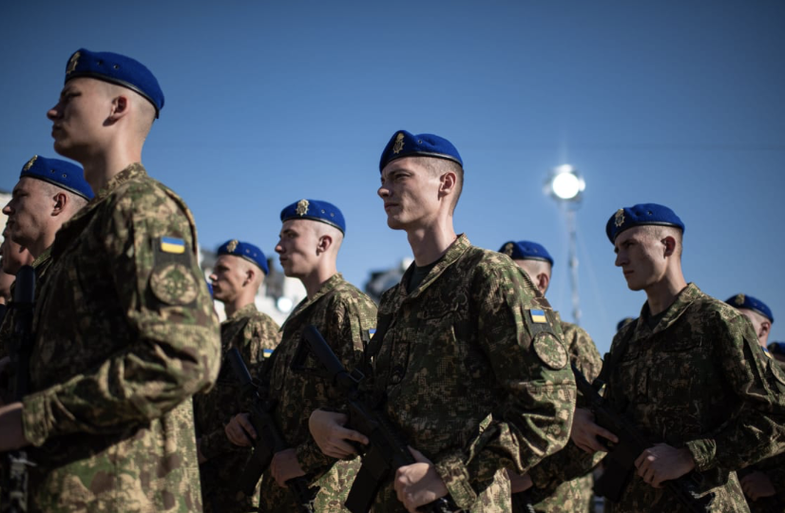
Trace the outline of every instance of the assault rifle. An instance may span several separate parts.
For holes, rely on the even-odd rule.
[[[271,402],[262,400],[257,388],[237,348],[232,348],[227,353],[227,357],[232,369],[241,385],[241,394],[243,398],[250,399],[250,421],[256,433],[253,454],[247,463],[236,486],[248,496],[252,496],[256,485],[264,472],[269,466],[275,453],[282,451],[289,448],[275,423],[271,412],[274,406]],[[318,490],[309,488],[307,479],[301,476],[290,479],[285,483],[294,496],[298,505],[298,510],[302,513],[314,513],[314,507],[313,502]]]
[[[634,463],[643,451],[654,445],[641,435],[636,427],[624,417],[611,409],[578,368],[572,363],[572,367],[578,391],[583,395],[595,417],[595,422],[600,426],[615,434],[619,440],[603,460],[604,471],[601,477],[595,482],[594,489],[595,493],[614,502],[618,502],[635,469]],[[689,474],[676,479],[664,481],[663,485],[676,500],[690,512],[699,513],[708,513],[715,496],[713,492],[700,497],[697,491],[697,484]]]
[[[416,463],[405,441],[382,411],[373,407],[371,402],[360,392],[359,385],[365,375],[356,369],[349,373],[342,364],[315,326],[309,325],[303,331],[304,340],[316,358],[326,370],[326,379],[344,394],[349,417],[346,427],[362,433],[369,439],[368,447],[357,447],[362,455],[362,466],[352,486],[345,505],[352,513],[367,513],[370,509],[381,485],[400,467]],[[421,508],[424,512],[449,513],[458,509],[451,507],[447,499],[441,498]],[[302,364],[307,352],[299,350],[292,364],[293,369]]]
[[[10,354],[10,367],[16,371],[16,377],[13,396],[15,401],[21,401],[29,392],[29,366],[34,342],[33,323],[36,277],[34,268],[28,265],[20,268],[16,275],[14,294],[14,300],[10,306],[14,311],[14,323]],[[3,473],[1,511],[5,513],[25,513],[28,509],[28,468],[36,465],[28,459],[26,450],[9,451],[5,456]]]

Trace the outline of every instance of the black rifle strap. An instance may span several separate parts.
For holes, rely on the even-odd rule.
[[[382,484],[386,481],[390,468],[382,455],[376,447],[372,446],[363,457],[362,464],[360,469],[353,483],[345,505],[352,513],[367,513],[370,509]]]

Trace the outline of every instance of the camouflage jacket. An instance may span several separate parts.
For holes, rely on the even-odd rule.
[[[699,492],[716,493],[712,511],[748,511],[734,470],[771,455],[782,449],[780,440],[785,434],[785,409],[781,401],[785,387],[785,376],[772,360],[764,357],[750,323],[734,308],[703,293],[693,284],[688,284],[652,330],[647,323],[647,305],[638,320],[622,328],[615,337],[605,364],[610,366],[607,374],[606,397],[615,409],[632,421],[652,443],[663,442],[675,447],[686,447],[692,454],[701,477]],[[667,489],[654,489],[634,474],[619,503],[610,505],[609,510],[615,512],[651,511],[672,512],[685,511],[672,498]]]
[[[224,358],[216,386],[207,393],[194,395],[194,414],[201,453],[208,461],[200,466],[202,493],[205,512],[218,511],[227,512],[249,512],[258,502],[258,497],[247,497],[232,488],[243,468],[249,454],[246,449],[235,446],[229,442],[224,430],[225,423],[242,408],[238,401],[240,386],[230,367]],[[239,350],[251,374],[256,378],[260,378],[265,359],[278,344],[280,337],[278,325],[267,315],[258,311],[254,303],[250,303],[237,311],[221,325],[222,354],[235,347]],[[213,506],[220,504],[220,509]]]
[[[313,297],[304,299],[282,325],[283,339],[269,360],[265,383],[271,399],[275,401],[274,418],[288,445],[296,450],[299,464],[309,477],[316,479],[314,485],[320,487],[315,504],[318,511],[340,511],[359,465],[358,459],[339,462],[322,454],[310,435],[307,423],[311,413],[318,408],[341,409],[345,399],[317,373],[323,369],[318,361],[309,354],[300,370],[292,370],[292,361],[302,340],[302,329],[312,324],[316,326],[347,369],[358,367],[362,362],[364,348],[376,323],[376,306],[370,298],[342,278],[341,274],[335,274],[323,284]],[[289,492],[275,483],[268,471],[262,478],[261,506],[264,512],[295,512],[295,504]]]
[[[752,513],[781,513],[785,512],[785,453],[781,453],[754,464],[738,472],[741,481],[746,474],[757,471],[763,473],[768,477],[777,493],[773,496],[769,497],[761,498],[756,501],[747,498],[749,508]]]
[[[414,267],[409,268],[398,285],[384,293],[379,308],[379,327],[370,347],[380,347],[375,360],[374,386],[378,394],[386,396],[385,412],[410,443],[432,461],[457,506],[471,512],[503,512],[511,510],[509,481],[504,468],[524,474],[544,457],[560,449],[568,439],[575,403],[575,386],[566,351],[561,342],[561,332],[552,310],[522,270],[507,256],[471,246],[468,239],[462,234],[413,292],[407,293],[406,287]],[[396,497],[390,477],[377,496],[374,512],[405,511]]]
[[[535,511],[545,513],[573,513],[588,512],[593,498],[593,479],[591,474],[565,481],[559,477],[560,470],[570,462],[562,461],[562,451],[545,459],[529,472],[536,487],[530,492],[534,505]],[[591,383],[599,374],[603,363],[595,345],[588,333],[579,326],[561,320],[557,312],[556,314],[562,329],[564,342],[570,357],[570,362],[576,365]]]
[[[37,303],[35,324],[37,337],[31,361],[31,393],[23,401],[23,427],[26,438],[37,448],[30,455],[38,465],[30,474],[31,511],[63,512],[76,510],[132,512],[163,511],[193,512],[202,510],[190,396],[209,387],[217,378],[220,362],[220,337],[203,275],[197,264],[196,232],[191,212],[176,194],[147,175],[142,165],[136,162],[111,179],[93,200],[61,228],[52,247],[53,264]]]

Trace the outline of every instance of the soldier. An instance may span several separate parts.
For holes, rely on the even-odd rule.
[[[739,471],[740,482],[752,513],[766,513],[772,511],[785,511],[785,455],[780,454],[753,464]],[[767,343],[773,320],[773,316],[769,307],[761,301],[751,296],[744,294],[737,294],[727,299],[726,303],[738,309],[751,323],[754,331],[758,337],[758,342],[769,357],[773,357],[769,350]]]
[[[12,296],[11,288],[15,275],[22,266],[27,265],[31,265],[35,259],[24,247],[12,241],[9,235],[8,228],[3,229],[3,240],[0,244],[0,261],[3,277],[3,287],[0,295],[6,305]]]
[[[278,331],[279,327],[269,316],[257,310],[254,300],[269,270],[266,258],[261,249],[247,242],[230,240],[219,247],[217,260],[210,275],[214,299],[223,303],[227,319],[221,325],[222,350],[224,354],[233,347],[237,348],[254,377],[260,377],[263,362],[277,345],[280,338]],[[253,496],[246,496],[241,492],[234,490],[238,469],[242,469],[249,453],[229,443],[224,432],[225,424],[237,410],[237,401],[240,391],[237,380],[223,359],[217,385],[208,394],[200,394],[194,397],[194,413],[196,424],[202,491],[205,512],[242,513],[253,510],[258,503],[258,492]]]
[[[31,393],[21,401],[0,408],[0,451],[33,445],[28,454],[37,466],[30,469],[30,511],[62,512],[79,510],[131,512],[148,511],[202,511],[191,396],[210,387],[217,377],[220,363],[220,337],[198,261],[194,219],[184,202],[168,188],[149,177],[141,163],[142,145],[165,100],[153,73],[137,61],[118,54],[80,49],[70,57],[65,70],[65,82],[58,103],[48,113],[56,152],[82,164],[85,178],[97,196],[58,230],[51,252],[53,262],[36,306],[36,338],[29,367]]]
[[[521,492],[536,484],[529,492],[535,511],[553,513],[558,512],[573,513],[589,511],[593,497],[592,485],[593,481],[590,474],[564,482],[552,482],[546,469],[548,461],[558,461],[553,458],[548,458],[541,464],[536,466],[519,481],[516,480],[517,475],[511,476],[513,493]],[[509,256],[517,265],[523,269],[537,287],[541,294],[545,295],[550,283],[552,268],[554,261],[546,249],[538,243],[529,241],[511,241],[504,244],[499,251]],[[595,345],[588,333],[577,325],[563,321],[558,312],[554,312],[557,321],[560,325],[563,333],[562,340],[569,354],[570,362],[576,365],[590,381],[595,379],[600,372],[602,361]]]
[[[613,408],[636,426],[642,435],[655,444],[637,457],[634,473],[617,503],[606,503],[608,510],[614,512],[678,512],[686,510],[662,484],[695,471],[695,479],[690,479],[701,498],[714,493],[711,511],[748,511],[735,470],[779,451],[785,417],[780,393],[785,389],[785,376],[758,348],[757,337],[744,317],[728,305],[704,294],[694,285],[685,281],[681,267],[684,224],[671,209],[657,204],[642,204],[618,210],[607,222],[606,232],[617,253],[615,265],[621,267],[629,289],[646,291],[647,300],[637,320],[625,326],[615,336],[601,376],[606,384],[605,398]],[[571,440],[588,454],[606,450],[596,436],[617,442],[616,435],[594,424],[591,411],[577,409]]]
[[[446,496],[459,508],[472,512],[510,511],[510,483],[505,469],[524,474],[545,456],[559,450],[568,439],[576,389],[553,311],[523,271],[504,255],[472,246],[466,236],[454,233],[453,215],[463,184],[463,164],[456,147],[440,136],[396,131],[380,156],[381,187],[377,191],[384,203],[388,227],[406,231],[415,261],[396,286],[384,293],[380,303],[378,329],[365,356],[374,360],[373,390],[386,400],[382,409],[407,440],[417,463],[401,467],[381,485],[373,511],[414,511],[420,506]],[[325,454],[340,458],[355,451],[346,441],[368,442],[360,433],[342,427],[346,416],[319,410],[311,417],[311,432]]]
[[[376,306],[370,298],[348,282],[337,272],[336,261],[346,228],[343,215],[337,207],[325,201],[303,199],[284,208],[281,213],[282,228],[276,250],[286,276],[298,278],[304,285],[307,296],[292,312],[282,327],[282,340],[268,362],[264,382],[267,392],[276,405],[273,414],[276,424],[290,448],[275,454],[270,467],[262,478],[261,503],[262,511],[288,513],[296,510],[297,505],[285,486],[287,480],[305,475],[319,490],[314,503],[317,511],[340,511],[359,465],[358,461],[336,461],[321,454],[308,433],[308,417],[318,407],[336,408],[342,405],[341,396],[311,368],[292,370],[292,361],[301,342],[303,328],[312,324],[318,328],[346,368],[353,369],[361,365],[363,351],[376,322]],[[252,437],[256,435],[246,415],[242,414],[233,418],[226,428],[226,434],[233,443],[243,446],[252,444],[246,433]]]

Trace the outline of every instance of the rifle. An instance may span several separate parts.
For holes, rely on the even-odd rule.
[[[311,351],[324,368],[328,381],[345,395],[345,401],[348,408],[348,420],[346,427],[362,433],[370,440],[367,448],[357,447],[362,455],[362,465],[344,505],[353,513],[368,513],[382,484],[400,467],[416,463],[405,441],[384,413],[371,406],[373,403],[364,397],[358,386],[365,377],[357,368],[349,374],[315,326],[309,325],[304,329],[303,336]],[[426,512],[449,513],[454,510],[446,499],[443,497],[423,507]],[[307,352],[299,350],[292,363],[293,369],[302,364]]]
[[[597,424],[615,434],[619,440],[603,460],[604,471],[601,477],[595,482],[594,489],[595,493],[614,502],[618,502],[635,468],[633,463],[643,451],[654,445],[641,435],[636,427],[624,417],[614,411],[607,405],[605,400],[589,382],[573,362],[572,367],[578,391],[582,393],[594,415]],[[663,485],[679,503],[693,513],[708,513],[716,495],[712,492],[701,497],[697,491],[697,482],[685,476],[672,480],[664,481]],[[693,473],[692,478],[698,477]]]
[[[20,268],[16,275],[14,297],[11,307],[14,311],[13,337],[11,351],[11,366],[16,370],[16,380],[13,399],[20,402],[29,391],[29,365],[34,342],[33,323],[36,277],[34,268],[28,265]],[[0,510],[4,513],[25,513],[28,509],[28,467],[37,466],[27,458],[26,450],[9,451],[5,457],[2,491],[2,506]]]
[[[237,348],[232,348],[227,353],[227,359],[241,386],[241,396],[250,399],[250,421],[257,435],[254,444],[253,454],[246,464],[236,487],[250,497],[253,493],[256,485],[264,472],[269,466],[274,454],[284,450],[288,447],[271,414],[274,404],[268,401],[263,401],[255,384]],[[290,479],[286,482],[286,486],[294,496],[298,505],[298,510],[302,513],[314,513],[314,499],[318,490],[309,488],[308,480],[301,476]]]

